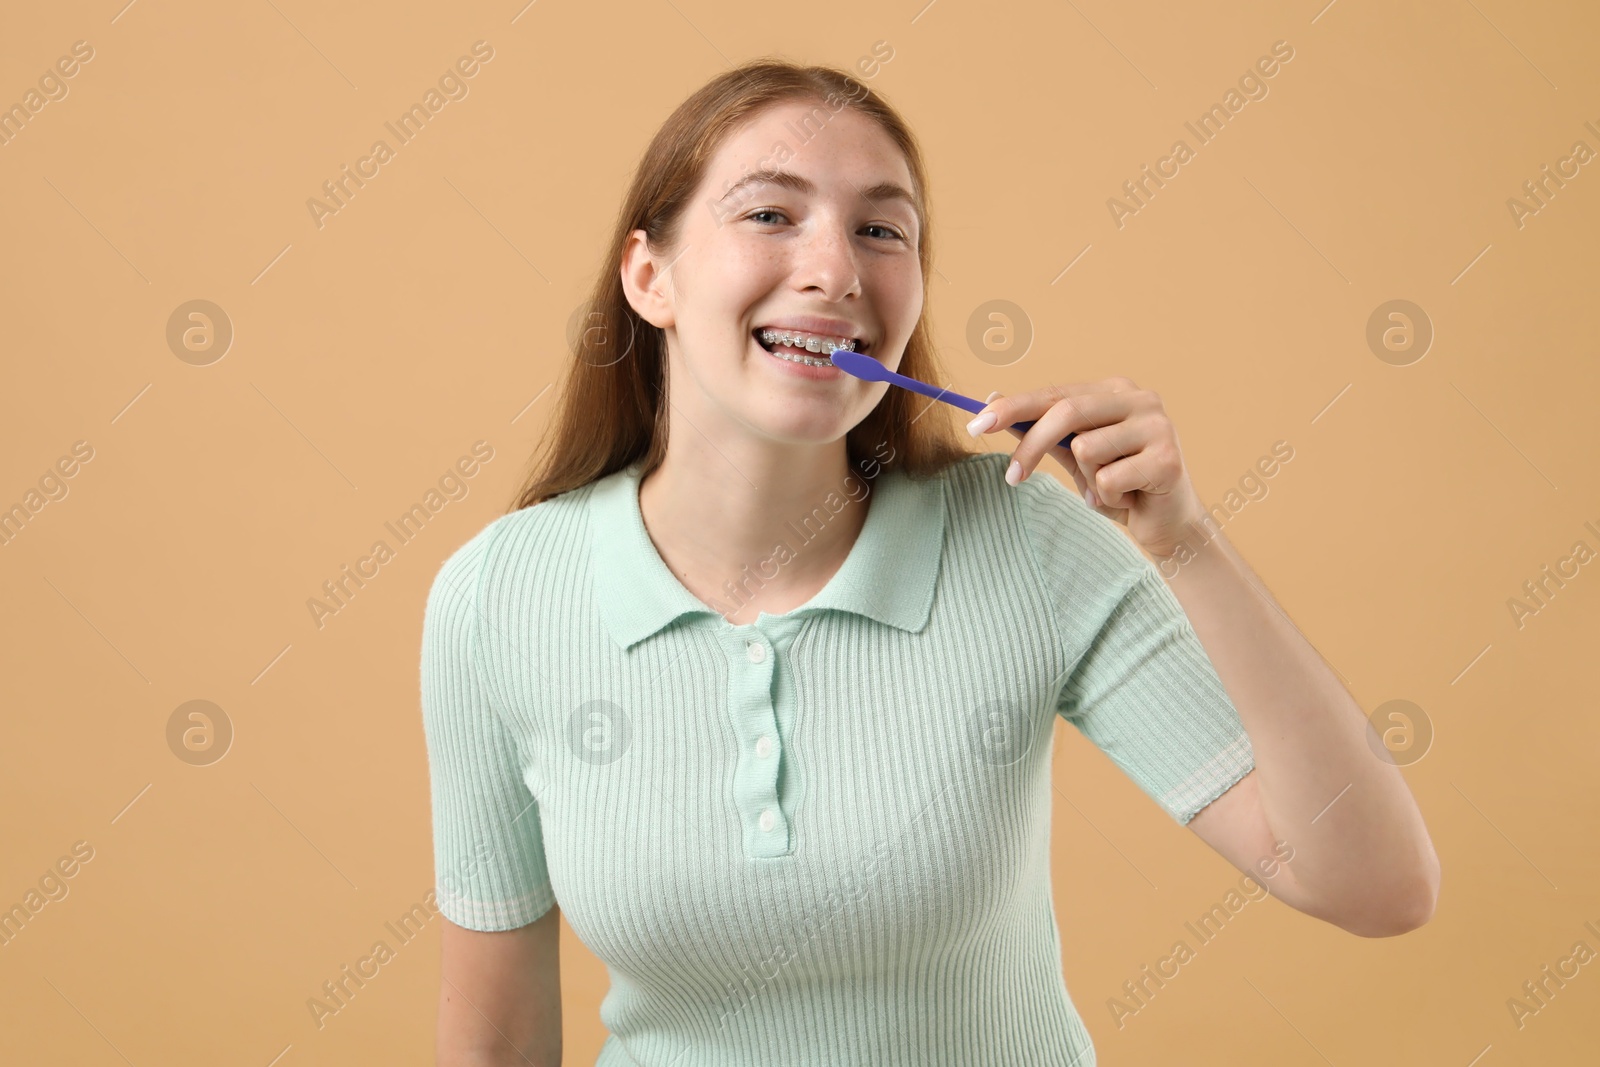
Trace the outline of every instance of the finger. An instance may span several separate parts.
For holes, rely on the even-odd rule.
[[[1067,471],[1074,483],[1079,494],[1083,494],[1088,485],[1085,475],[1071,452],[1052,444],[1049,451]],[[1080,389],[1086,392],[1119,392],[1125,379],[1109,379],[1102,382],[1077,384],[1061,388],[1068,390]],[[1014,425],[997,419],[996,426],[1004,429],[1020,442],[1026,438],[1026,431],[1017,429]],[[1003,395],[1000,390],[994,390],[985,399],[985,405],[992,405],[997,398]],[[1054,442],[1066,436],[1064,431]]]
[[[1080,443],[1085,437],[1081,432],[1072,442],[1072,450],[1075,460],[1084,474],[1085,484],[1079,490],[1086,504],[1092,508],[1102,504],[1097,486],[1097,475],[1102,466],[1110,460],[1103,456],[1097,457],[1094,450],[1080,447]]]
[[[1054,457],[1069,474],[1076,486],[1078,493],[1082,495],[1088,484],[1078,461],[1071,450],[1061,448],[1057,445],[1051,448],[1048,454]],[[1026,438],[1026,431],[1018,430],[1014,427],[1007,427],[1007,431],[1020,442]]]
[[[1099,468],[1095,480],[1092,484],[1101,503],[1108,508],[1121,508],[1129,506],[1126,497],[1135,491],[1150,492],[1164,491],[1162,480],[1157,473],[1161,468],[1153,456],[1146,451],[1133,456],[1122,457]]]
[[[994,418],[987,428],[978,429],[979,434],[1007,428],[1017,422],[1034,420],[1060,401],[1101,395],[1110,396],[1118,392],[1114,379],[1095,383],[1078,383],[1062,386],[1053,385],[1010,396],[996,398],[994,393],[968,425],[970,431],[987,415],[993,414]]]
[[[1052,453],[1071,476],[1079,495],[1083,495],[1089,484],[1080,464],[1070,451],[1058,448]]]
[[[1072,441],[1072,451],[1084,471],[1095,499],[1088,502],[1116,509],[1128,507],[1127,493],[1138,490],[1160,490],[1166,473],[1154,448],[1159,442],[1159,427],[1153,419],[1136,417],[1117,424],[1081,433]]]
[[[1125,392],[1097,391],[1060,397],[1051,407],[1034,417],[1034,425],[1026,432],[1013,456],[1020,469],[1020,477],[1013,475],[1017,481],[1027,478],[1046,454],[1052,455],[1065,466],[1078,465],[1092,487],[1093,471],[1087,468],[1076,454],[1060,447],[1060,442],[1068,433],[1081,434],[1097,428],[1120,424],[1136,412],[1140,404],[1139,394]],[[1003,411],[1012,398],[1008,398],[993,405]],[[1126,435],[1120,435],[1117,440],[1126,439]]]

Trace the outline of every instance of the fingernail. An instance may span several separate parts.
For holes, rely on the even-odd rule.
[[[991,402],[1002,395],[1000,390],[994,390],[985,399],[986,404]]]
[[[1098,502],[1097,497],[1092,487],[1085,489],[1084,494],[1085,503],[1092,508],[1098,506]]]
[[[996,414],[992,411],[981,413],[967,424],[967,430],[971,436],[977,436],[994,426],[996,419]]]
[[[1005,478],[1009,485],[1015,486],[1019,484],[1022,479],[1022,468],[1019,461],[1013,460],[1006,472]]]

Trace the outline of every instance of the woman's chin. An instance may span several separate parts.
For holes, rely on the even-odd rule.
[[[761,427],[767,437],[776,442],[787,445],[809,447],[829,445],[842,439],[850,428],[840,417],[837,406],[815,411],[814,417],[803,417],[805,413],[794,409],[798,407],[820,407],[802,402],[787,406],[783,412],[769,412],[766,417],[752,420],[754,425]]]

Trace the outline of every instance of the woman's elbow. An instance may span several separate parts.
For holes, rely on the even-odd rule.
[[[1396,936],[1416,930],[1430,921],[1435,913],[1440,885],[1440,865],[1430,841],[1417,868],[1408,879],[1378,899],[1369,901],[1360,911],[1337,922],[1340,927],[1358,936],[1374,938]]]

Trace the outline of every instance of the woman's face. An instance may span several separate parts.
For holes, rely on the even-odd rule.
[[[757,338],[762,327],[784,326],[820,335],[857,338],[856,349],[896,370],[923,306],[917,211],[906,197],[914,195],[909,169],[896,145],[876,123],[847,107],[835,112],[823,103],[793,101],[769,107],[727,138],[710,163],[705,180],[686,207],[677,246],[653,258],[654,272],[641,273],[638,266],[648,255],[641,230],[635,232],[622,268],[635,311],[665,331],[670,361],[670,400],[698,431],[713,438],[742,433],[784,443],[817,444],[837,440],[866,416],[889,388],[828,368],[818,371],[781,359]],[[828,350],[807,355],[824,360]]]

